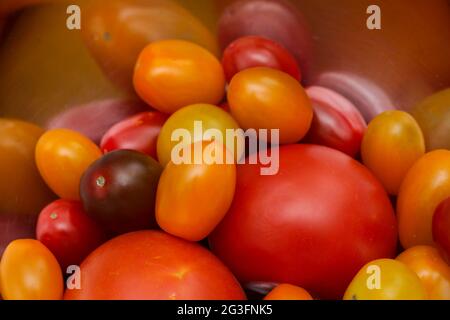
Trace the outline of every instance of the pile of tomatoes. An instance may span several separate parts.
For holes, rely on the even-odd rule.
[[[224,49],[219,60],[212,46],[195,40],[155,40],[134,52],[124,52],[127,58],[109,61],[103,67],[113,80],[126,88],[131,87],[148,108],[114,124],[98,139],[68,128],[54,128],[45,131],[34,125],[20,120],[0,119],[0,136],[11,137],[8,141],[0,139],[0,155],[7,161],[21,165],[18,172],[2,172],[11,182],[0,210],[15,212],[19,190],[30,185],[34,188],[16,216],[29,217],[34,208],[41,209],[35,225],[35,239],[14,239],[4,250],[0,264],[0,293],[4,299],[246,299],[248,293],[260,292],[268,299],[450,299],[450,150],[431,148],[423,132],[430,129],[421,121],[427,106],[449,105],[449,89],[439,92],[419,105],[414,114],[396,110],[386,111],[367,121],[353,102],[335,90],[306,83],[310,56],[303,25],[295,25],[303,39],[294,46],[288,46],[281,37],[253,30],[221,28],[220,39]],[[279,156],[277,174],[262,175],[261,170],[267,163],[235,160],[252,156],[246,148],[230,150],[230,140],[205,138],[195,134],[195,123],[199,120],[204,130],[214,129],[223,134],[230,129],[279,129],[279,145],[271,146],[270,152]],[[213,157],[235,156],[232,162],[173,163],[172,153],[177,144],[172,135],[176,129],[185,129],[193,138],[182,151],[213,148]],[[104,53],[95,49],[98,37],[87,43],[99,58]],[[229,10],[222,18],[222,24],[234,19]]]

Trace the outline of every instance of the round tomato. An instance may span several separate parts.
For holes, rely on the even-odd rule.
[[[399,226],[399,235],[401,244],[405,249],[418,245],[433,245],[432,225],[433,215],[436,209],[441,202],[450,196],[450,151],[446,150],[435,150],[424,155],[411,167],[403,181],[399,193],[397,203],[397,214]]]
[[[79,200],[79,186],[81,177],[89,165],[101,156],[101,150],[89,139],[77,132],[65,129],[54,129],[48,131],[42,135],[37,143],[35,153],[36,163],[40,173],[47,185],[61,198],[69,200]]]
[[[223,54],[222,63],[227,81],[230,82],[234,75],[243,70],[255,67],[270,67],[287,73],[297,80],[301,81],[301,74],[296,60],[286,49],[274,41],[258,36],[246,36],[238,39],[231,43],[225,50]]]
[[[101,148],[104,153],[120,149],[128,149],[138,151],[146,154],[154,158],[157,158],[156,148],[158,135],[168,116],[159,112],[145,112],[133,116],[118,123],[109,129],[103,137],[100,144]]]
[[[397,260],[402,262],[417,274],[426,290],[429,299],[436,300],[450,300],[450,268],[440,255],[437,249],[429,246],[416,246],[408,249],[398,256]]]
[[[36,240],[30,239],[20,239],[10,243],[4,252],[0,264],[0,271],[1,293],[3,298],[7,300],[54,300],[62,298],[64,284],[60,267],[57,260],[47,248],[43,244]]]
[[[351,282],[344,296],[344,300],[422,300],[426,299],[426,292],[418,276],[404,264],[398,261],[390,259],[380,259],[368,263],[361,269]]]
[[[303,138],[309,129],[313,117],[313,113],[311,103],[303,88],[295,79],[281,71],[264,67],[258,67],[245,70],[238,73],[232,80],[228,89],[228,100],[232,115],[244,129],[279,129],[279,135],[280,143],[284,144],[297,142]]]
[[[238,166],[235,196],[229,212],[210,236],[210,243],[213,251],[228,266],[241,282],[245,284],[256,281],[286,283],[300,286],[322,298],[340,298],[351,279],[366,262],[379,258],[395,255],[397,237],[395,216],[389,198],[381,185],[369,171],[355,160],[340,152],[323,146],[307,145],[290,145],[271,150],[273,155],[279,151],[279,171],[277,175],[266,176],[260,175],[260,165],[244,164]]]
[[[235,300],[245,299],[245,295],[240,286],[228,269],[213,255],[198,244],[189,242],[169,235],[159,231],[141,231],[123,235],[109,241],[96,250],[81,264],[81,290],[66,290],[65,299],[79,299],[83,300],[96,299],[138,299],[174,300],[231,299]]]
[[[136,64],[134,76],[134,85],[137,93],[147,103],[161,112],[172,113],[185,106],[196,103],[207,103],[216,104],[222,100],[225,90],[225,79],[221,64],[214,55],[198,45],[186,41],[176,40],[167,40],[151,43],[140,54]]]
[[[288,284],[280,284],[268,293],[264,298],[264,300],[313,300],[310,294],[304,289],[300,287]]]
[[[53,253],[64,271],[70,265],[79,265],[85,257],[105,240],[105,236],[102,229],[90,218],[85,213],[80,202],[65,200],[56,200],[43,209],[38,218],[36,229],[36,238],[40,241]]]
[[[433,216],[432,226],[433,238],[434,240],[440,247],[444,251],[446,258],[450,260],[450,196],[440,204],[436,210]]]
[[[405,112],[401,111],[386,111],[374,118],[369,124],[362,143],[361,151],[363,163],[372,171],[382,183],[387,191],[393,195],[397,195],[401,184],[408,171],[412,166],[425,152],[425,144],[422,132],[419,126],[412,116]]]

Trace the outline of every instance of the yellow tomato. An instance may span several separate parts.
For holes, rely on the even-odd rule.
[[[264,298],[264,300],[313,300],[310,294],[304,289],[300,287],[288,284],[280,284],[270,291]]]

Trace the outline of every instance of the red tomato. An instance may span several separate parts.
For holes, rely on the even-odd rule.
[[[436,210],[433,216],[433,223],[432,228],[434,241],[444,250],[447,259],[450,259],[450,197],[441,203]]]
[[[159,231],[140,231],[123,235],[113,239],[103,245],[93,252],[81,265],[81,290],[67,290],[64,297],[71,300],[80,299],[154,299],[158,300],[171,299],[189,300],[208,299],[245,299],[245,295],[239,284],[230,272],[217,258],[204,248],[199,245],[169,235]]]
[[[353,157],[359,152],[362,140],[367,126],[363,117],[357,108],[347,98],[334,91],[323,87],[313,86],[306,89],[306,92],[310,99],[313,105],[314,115],[312,123],[306,139],[311,143],[323,145],[339,150]]]
[[[324,298],[341,298],[347,286],[353,277],[364,264],[377,258],[394,256],[397,242],[396,223],[392,206],[388,197],[382,186],[366,168],[345,154],[326,147],[311,145],[291,145],[279,147],[279,171],[277,175],[260,176],[260,165],[246,164],[238,166],[237,182],[234,200],[228,213],[209,238],[213,251],[227,265],[242,283],[261,281],[265,282],[288,283],[299,286]]]
[[[157,157],[156,149],[157,139],[160,131],[168,116],[159,112],[145,112],[133,116],[118,123],[109,129],[103,137],[100,144],[101,148],[104,153],[120,149],[130,149],[144,153],[156,159]]]
[[[297,80],[301,81],[301,74],[297,62],[290,52],[274,41],[258,36],[249,36],[245,37],[239,38],[230,44],[225,50],[223,54],[222,63],[227,81],[230,82],[233,76],[237,73],[243,70],[254,67],[267,67],[274,68],[287,73]]]
[[[90,218],[85,213],[80,202],[64,200],[56,200],[43,209],[39,216],[36,228],[36,237],[40,241],[53,253],[64,271],[68,265],[79,265],[85,257],[105,240],[103,230]]]

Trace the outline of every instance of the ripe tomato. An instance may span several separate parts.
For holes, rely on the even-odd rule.
[[[223,54],[222,63],[227,81],[230,82],[234,75],[243,70],[255,67],[270,67],[287,73],[297,80],[301,81],[301,74],[297,62],[290,52],[274,41],[258,36],[248,36],[239,38],[231,43],[225,50]]]
[[[380,259],[368,263],[361,269],[351,282],[344,296],[344,300],[422,300],[426,299],[426,292],[418,276],[404,264],[398,261],[390,259]]]
[[[219,141],[225,144],[230,151],[233,150],[232,141],[234,144],[234,154],[236,160],[240,158],[244,151],[243,134],[236,133],[236,139],[232,140],[228,143],[226,140],[226,135],[227,129],[232,130],[239,129],[239,126],[230,114],[221,108],[212,105],[204,104],[195,104],[183,108],[171,115],[162,128],[159,135],[157,145],[157,152],[159,161],[164,167],[171,159],[171,155],[173,148],[180,144],[189,145],[195,142],[205,140],[204,133],[210,129],[216,129],[220,131],[222,137],[215,137]],[[183,140],[172,139],[172,135],[177,131],[187,129],[188,137],[178,138]]]
[[[357,108],[348,100],[343,96],[336,92],[326,88],[317,86],[313,86],[306,89],[306,92],[312,103],[314,115],[311,127],[306,137],[306,141],[316,144],[324,145],[341,151],[352,157],[356,156],[360,149],[362,139],[367,126],[363,117]]]
[[[225,80],[221,64],[214,55],[198,45],[186,41],[176,40],[167,40],[155,42],[147,46],[140,54],[136,64],[134,76],[134,86],[139,96],[151,106],[164,113],[172,113],[185,106],[196,103],[208,103],[215,104],[220,102],[224,95],[225,87]]]
[[[168,116],[159,112],[145,112],[133,116],[122,121],[111,127],[102,138],[100,146],[104,153],[120,149],[128,149],[138,151],[146,154],[156,159],[157,155],[156,148],[158,135]]]
[[[115,234],[150,228],[156,225],[154,213],[156,192],[159,179],[162,169],[158,162],[146,155],[136,151],[126,150],[118,150],[106,154],[91,165],[86,171],[81,180],[80,187],[80,194],[83,206],[87,214],[108,231]]]
[[[432,226],[433,238],[434,240],[440,247],[444,251],[446,258],[450,260],[450,197],[440,203],[433,216]]]
[[[429,246],[416,246],[408,249],[402,253],[397,258],[397,260],[402,262],[417,274],[427,292],[428,299],[437,300],[450,300],[450,268],[440,255],[437,249]]]
[[[313,300],[310,294],[304,289],[300,287],[288,284],[280,284],[268,293],[264,298],[264,300]]]
[[[423,135],[419,126],[412,116],[405,112],[401,111],[386,111],[374,118],[369,124],[363,139],[361,150],[362,158],[364,163],[375,175],[382,183],[387,191],[393,195],[397,195],[399,191],[400,186],[408,171],[412,166],[425,152],[425,145]]]
[[[101,156],[101,151],[93,142],[84,136],[77,132],[65,129],[54,129],[48,131],[42,135],[37,143],[35,153],[36,163],[40,173],[47,185],[61,198],[69,200],[79,200],[79,186],[81,177],[88,166]]]
[[[245,299],[245,295],[240,286],[228,269],[213,255],[200,245],[183,240],[158,231],[141,231],[123,235],[113,239],[103,245],[93,252],[81,265],[81,290],[66,290],[65,299],[121,299],[155,299],[159,300],[170,299],[190,300],[213,299]]]
[[[307,145],[291,145],[279,147],[279,171],[277,175],[267,176],[260,175],[260,165],[244,164],[238,166],[235,196],[229,212],[210,236],[211,249],[232,271],[243,284],[256,281],[286,283],[300,286],[322,298],[340,298],[351,279],[364,264],[377,258],[394,256],[397,238],[395,217],[390,201],[381,185],[365,167],[343,153],[323,146]]]
[[[426,154],[417,161],[408,172],[402,183],[398,197],[397,204],[397,214],[399,226],[399,233],[401,244],[405,249],[418,245],[433,245],[432,226],[433,215],[438,205],[444,200],[450,196],[450,151],[446,150],[436,150]]]
[[[85,213],[80,202],[65,200],[56,200],[43,209],[38,218],[36,229],[36,238],[40,241],[53,253],[64,271],[70,265],[79,265],[85,257],[105,240],[105,235],[102,229],[90,218]]]
[[[303,88],[295,79],[281,71],[264,67],[258,67],[245,70],[234,76],[228,89],[228,100],[232,115],[244,129],[254,128],[255,129],[279,129],[280,139],[280,143],[284,144],[297,142],[303,138],[309,129],[312,121],[313,113],[311,103]]]
[[[163,230],[173,235],[192,241],[199,241],[209,235],[226,214],[232,202],[235,188],[236,176],[236,167],[234,163],[226,164],[226,157],[234,160],[225,146],[218,142],[204,142],[200,141],[185,148],[191,154],[189,163],[176,164],[172,161],[166,166],[159,182],[156,201],[156,218],[159,225]],[[201,161],[194,163],[196,146],[201,153],[199,157]]]
[[[0,276],[2,297],[6,300],[54,300],[62,298],[64,284],[60,267],[56,259],[48,249],[43,244],[36,240],[30,239],[20,239],[10,243],[4,252],[0,264]]]

